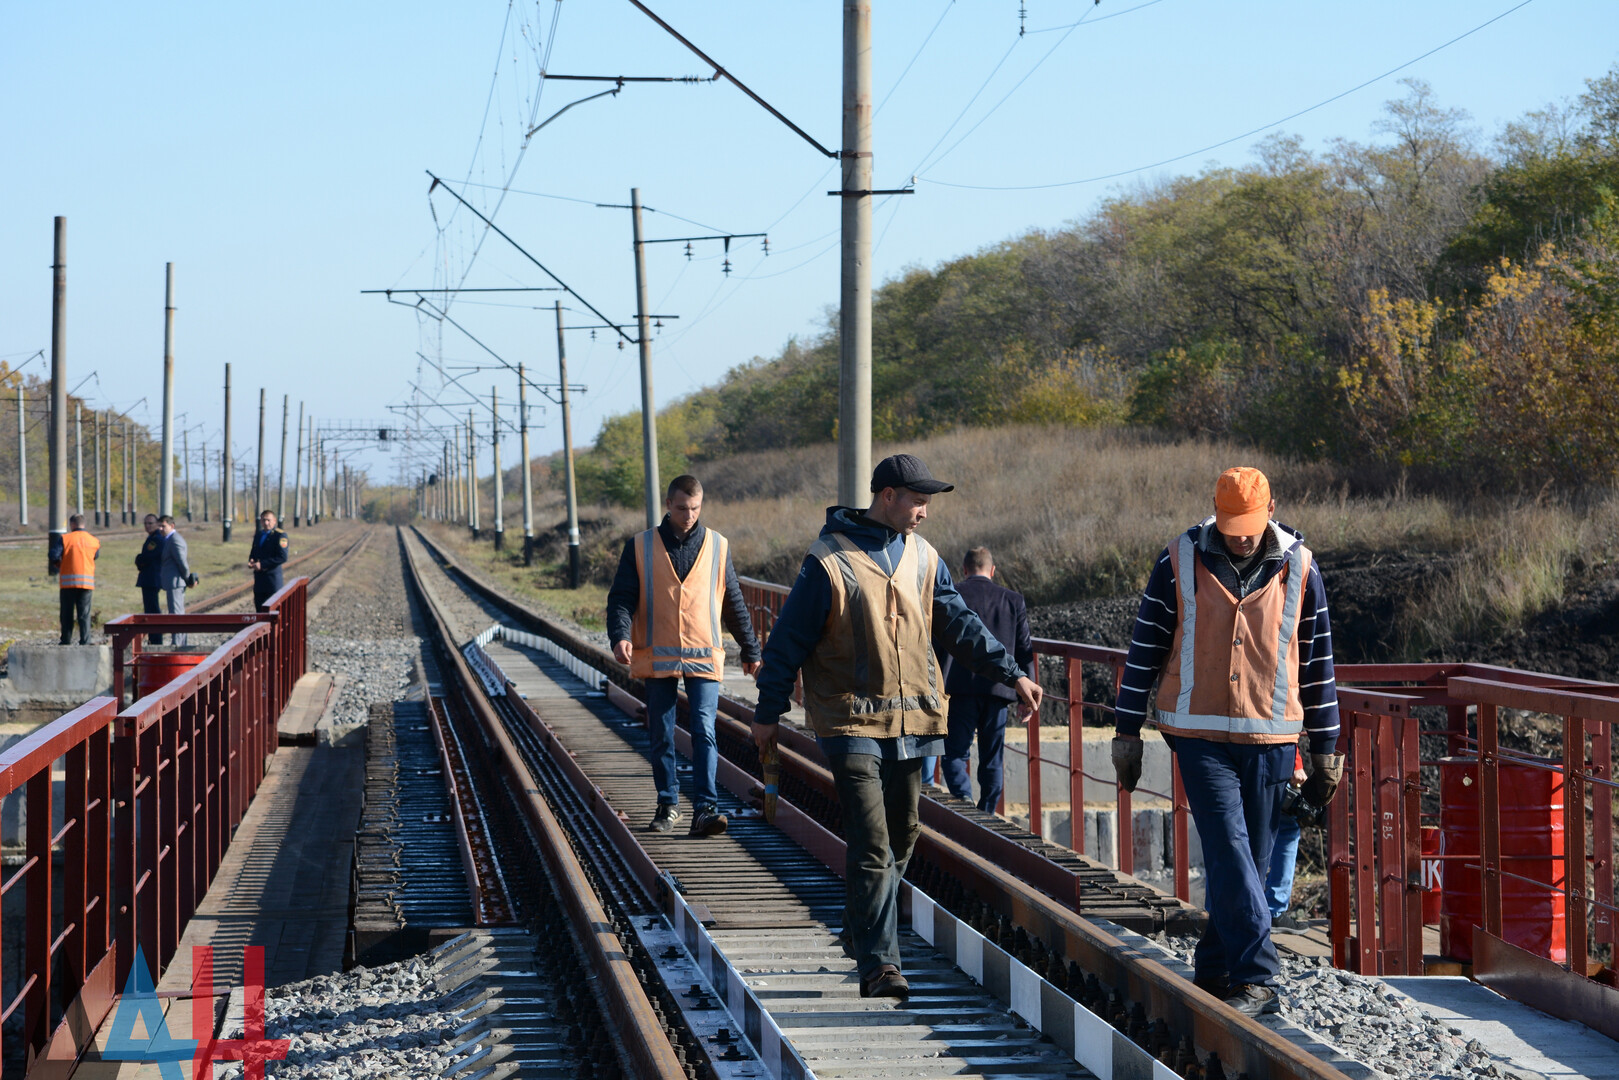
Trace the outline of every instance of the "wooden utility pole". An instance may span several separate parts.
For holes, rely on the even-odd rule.
[[[870,28],[871,0],[844,0],[842,185],[840,190],[842,216],[839,359],[838,499],[841,506],[865,506],[869,500],[871,445],[872,318],[871,311],[872,161],[872,122]]]
[[[174,361],[172,348],[174,315],[173,276],[173,262],[166,264],[166,285],[163,372],[162,425],[162,444],[159,489],[159,516],[173,516],[173,485],[174,471],[173,420]]]
[[[661,496],[658,471],[658,453],[651,359],[651,350],[641,202],[638,188],[633,188],[631,194],[633,242],[636,283],[638,340],[640,364],[643,420],[643,453],[647,528],[655,528],[661,519]]]
[[[569,568],[570,588],[578,589],[580,581],[580,537],[575,479],[573,444],[571,437],[571,416],[562,307],[559,299],[555,305],[557,331],[560,402],[564,446],[565,490],[568,530]]]

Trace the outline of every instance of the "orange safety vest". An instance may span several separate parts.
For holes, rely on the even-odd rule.
[[[713,529],[706,529],[702,546],[684,582],[677,576],[671,558],[655,528],[635,537],[635,558],[643,593],[633,618],[631,676],[642,679],[688,675],[717,680],[723,677],[725,654],[721,626],[729,541]]]
[[[100,546],[99,540],[84,530],[76,530],[62,535],[63,550],[59,566],[59,587],[63,589],[73,588],[93,589],[95,558]]]
[[[1284,566],[1263,587],[1238,601],[1203,564],[1189,530],[1173,544],[1171,564],[1178,592],[1177,622],[1156,701],[1158,726],[1164,733],[1224,742],[1271,744],[1295,742],[1302,733],[1304,712],[1299,693],[1299,646],[1296,632],[1311,553],[1297,537],[1282,532],[1269,524],[1284,553]],[[1212,516],[1203,525],[1204,531],[1214,528]]]

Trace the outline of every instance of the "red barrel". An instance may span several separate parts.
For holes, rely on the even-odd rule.
[[[1421,833],[1422,922],[1426,925],[1435,925],[1440,923],[1442,887],[1441,877],[1443,861],[1435,856],[1443,855],[1442,831],[1439,827],[1422,826]]]
[[[1564,822],[1564,791],[1562,775],[1545,769],[1503,763],[1498,769],[1500,844],[1503,871],[1519,877],[1501,877],[1503,938],[1510,943],[1562,963],[1566,956],[1565,897],[1557,889],[1563,886]],[[1475,757],[1451,757],[1440,761],[1440,825],[1444,855],[1440,915],[1440,953],[1466,963],[1472,960],[1472,927],[1482,925],[1482,879],[1476,861],[1457,859],[1458,855],[1477,856],[1480,851],[1478,764]]]
[[[209,654],[205,651],[162,651],[154,650],[142,652],[134,658],[136,689],[136,699],[142,698],[161,688],[174,679],[197,666]]]

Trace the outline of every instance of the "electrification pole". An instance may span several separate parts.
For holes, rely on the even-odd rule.
[[[575,480],[573,445],[571,437],[571,416],[562,307],[560,300],[555,305],[557,333],[561,415],[564,444],[565,492],[568,526],[569,572],[570,588],[578,589],[580,581],[580,538]]]
[[[82,424],[82,404],[75,402],[75,477],[76,513],[82,516],[84,509],[84,486]]]
[[[838,449],[838,497],[841,506],[862,506],[868,498],[871,463],[872,318],[871,314],[872,144],[870,0],[844,0],[843,106],[841,283],[840,292],[840,381]]]
[[[290,414],[289,395],[283,394],[283,419],[277,485],[277,517],[279,525],[285,515],[285,464]]]
[[[25,403],[25,392],[20,380],[17,389],[17,423],[19,462],[19,524],[25,528],[28,524],[28,512],[26,444]]]
[[[295,527],[299,525],[303,507],[302,493],[303,475],[304,431],[304,404],[301,400],[298,421],[298,432],[295,451],[295,473],[293,523]]]
[[[193,490],[190,467],[189,448],[189,429],[185,429],[182,433],[182,456],[185,492],[185,514],[188,522],[193,521]]]
[[[468,500],[471,534],[474,539],[478,538],[481,525],[479,506],[475,436],[473,413],[470,408],[467,415],[466,432],[466,452],[468,488]]]
[[[223,542],[230,543],[235,511],[231,456],[232,436],[231,413],[231,364],[225,363],[223,441],[221,453],[221,513]]]
[[[65,303],[66,284],[65,269],[65,217],[57,216],[54,220],[54,247],[51,355],[51,396],[49,426],[49,495],[48,530],[54,539],[67,532],[67,513],[66,344]]]
[[[205,439],[200,446],[200,458],[202,481],[202,522],[206,524],[210,522],[210,509],[208,493],[208,469],[206,441]]]
[[[96,412],[92,410],[92,429],[94,468],[93,472],[94,488],[92,496],[92,515],[98,527],[105,525],[103,512],[105,487],[102,470],[102,455],[101,424]]]
[[[533,544],[533,501],[526,388],[525,365],[518,363],[520,446],[522,458],[523,562],[525,566],[531,565]]]
[[[261,386],[259,408],[256,482],[254,493],[253,515],[255,523],[265,508],[264,457],[266,391]]]
[[[173,262],[166,264],[166,290],[164,336],[162,420],[162,449],[159,494],[159,516],[173,516],[173,418],[174,361],[172,347],[174,315],[174,283]]]
[[[661,519],[656,424],[654,408],[651,354],[641,202],[638,188],[633,188],[631,194],[634,257],[636,281],[638,341],[641,375],[641,389],[643,420],[643,447],[647,528],[655,528]]]
[[[494,477],[494,499],[493,514],[494,546],[496,551],[503,550],[503,479],[500,460],[500,437],[498,407],[498,390],[493,386],[491,390],[492,426],[492,446]]]

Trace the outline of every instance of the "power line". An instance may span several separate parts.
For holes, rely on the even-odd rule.
[[[1067,181],[1028,185],[985,185],[965,184],[918,177],[923,182],[945,187],[969,190],[1004,191],[1044,190],[1093,183],[1122,177],[1172,164],[1241,141],[1319,109],[1383,80],[1469,37],[1534,2],[1534,0],[1521,0],[1521,2],[1463,33],[1391,69],[1321,101],[1276,120],[1211,144],[1148,164],[1105,174]]]

